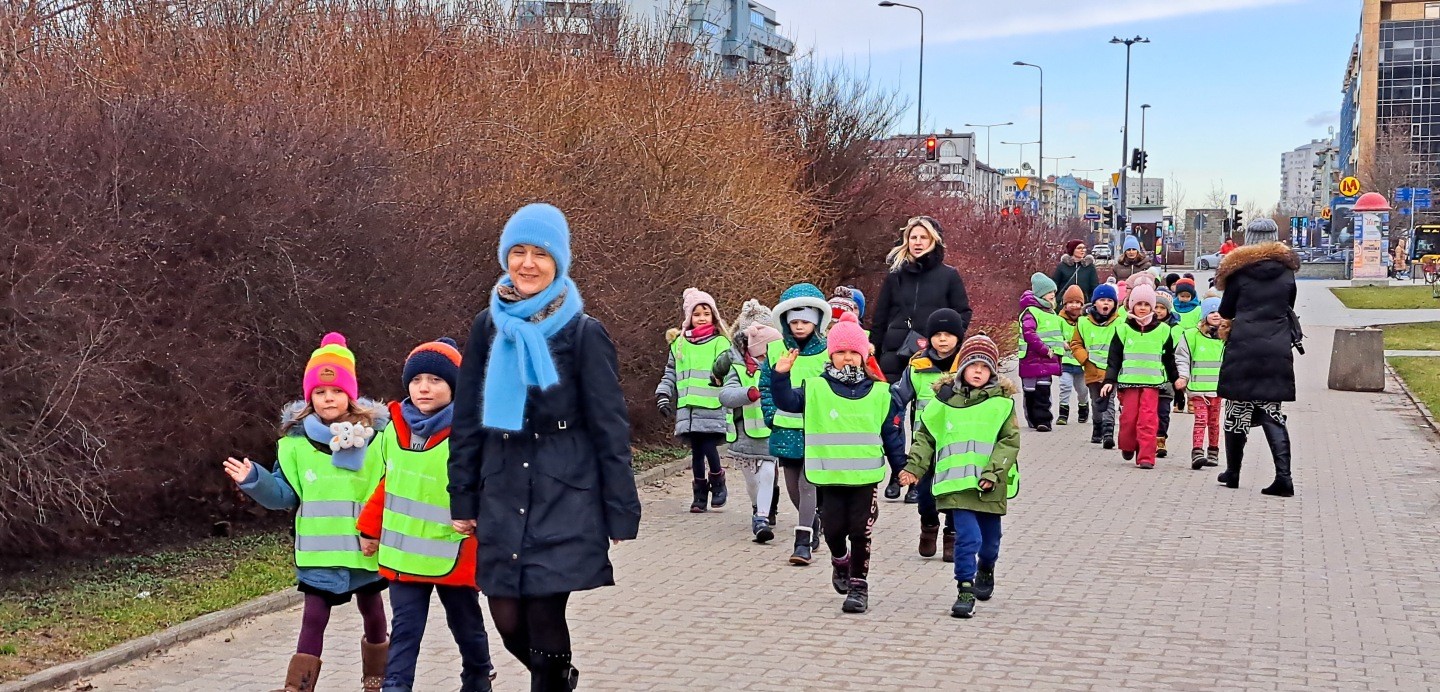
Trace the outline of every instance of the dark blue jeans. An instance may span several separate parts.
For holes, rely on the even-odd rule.
[[[919,480],[919,500],[917,507],[921,520],[922,527],[940,526],[940,519],[933,490],[934,467]],[[950,512],[946,512],[945,526],[946,530],[954,530],[954,521]]]
[[[980,565],[992,568],[998,559],[1002,534],[1001,522],[1002,515],[966,510],[952,510],[949,514],[953,518],[955,526],[955,554],[954,567],[957,582],[973,581],[977,571],[977,558]]]
[[[414,684],[417,660],[428,617],[431,592],[436,590],[446,613],[447,622],[460,651],[462,662],[462,680],[479,676],[488,677],[493,669],[478,591],[464,587],[397,581],[390,582],[390,598],[393,616],[391,636],[383,692],[410,692]]]

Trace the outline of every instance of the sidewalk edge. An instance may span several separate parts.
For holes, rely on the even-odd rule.
[[[50,667],[15,681],[0,684],[0,692],[35,692],[54,689],[86,677],[228,628],[243,621],[298,605],[303,599],[303,594],[292,589],[257,598],[228,609],[206,614],[156,633],[130,640],[77,661]]]
[[[1387,360],[1385,364],[1387,373],[1399,383],[1401,389],[1405,394],[1433,432],[1440,435],[1440,427],[1431,411],[1409,387],[1407,383]],[[1,688],[0,692],[5,692]]]

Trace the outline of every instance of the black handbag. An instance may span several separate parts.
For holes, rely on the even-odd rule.
[[[1304,338],[1303,330],[1298,316],[1292,308],[1288,308],[1288,317],[1291,343],[1293,348],[1301,355],[1305,355],[1305,350],[1302,343]]]

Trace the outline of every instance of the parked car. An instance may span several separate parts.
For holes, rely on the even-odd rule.
[[[1210,270],[1218,267],[1223,257],[1218,251],[1216,252],[1198,257],[1195,262],[1195,268],[1199,270]]]
[[[1096,244],[1091,250],[1091,255],[1096,261],[1109,260],[1113,259],[1111,246],[1107,244]]]

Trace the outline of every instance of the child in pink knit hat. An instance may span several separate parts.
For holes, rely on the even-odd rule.
[[[1117,327],[1108,352],[1108,365],[1101,393],[1103,397],[1118,389],[1121,409],[1118,443],[1125,461],[1133,460],[1140,469],[1153,469],[1157,458],[1160,421],[1159,407],[1162,387],[1179,379],[1170,326],[1156,315],[1157,294],[1151,284],[1141,283],[1134,287],[1128,298],[1129,316]]]
[[[675,415],[674,435],[688,441],[692,451],[693,493],[691,513],[706,512],[708,507],[722,508],[729,499],[718,446],[724,442],[728,431],[728,413],[720,403],[720,387],[711,382],[711,373],[718,358],[732,349],[719,315],[718,305],[711,295],[696,288],[687,288],[682,295],[683,321],[680,335],[671,343],[669,358],[661,380],[655,390],[657,408],[666,416]]]
[[[893,406],[888,387],[875,381],[864,367],[870,344],[854,315],[846,313],[829,330],[827,348],[829,359],[821,375],[792,386],[790,373],[800,352],[792,349],[773,366],[772,396],[778,409],[803,416],[805,439],[805,476],[818,488],[824,512],[823,528],[825,541],[832,554],[832,587],[846,597],[841,609],[847,613],[864,613],[868,608],[868,580],[872,529],[878,512],[877,487],[885,478],[887,469],[904,461],[904,442],[899,410]]]

